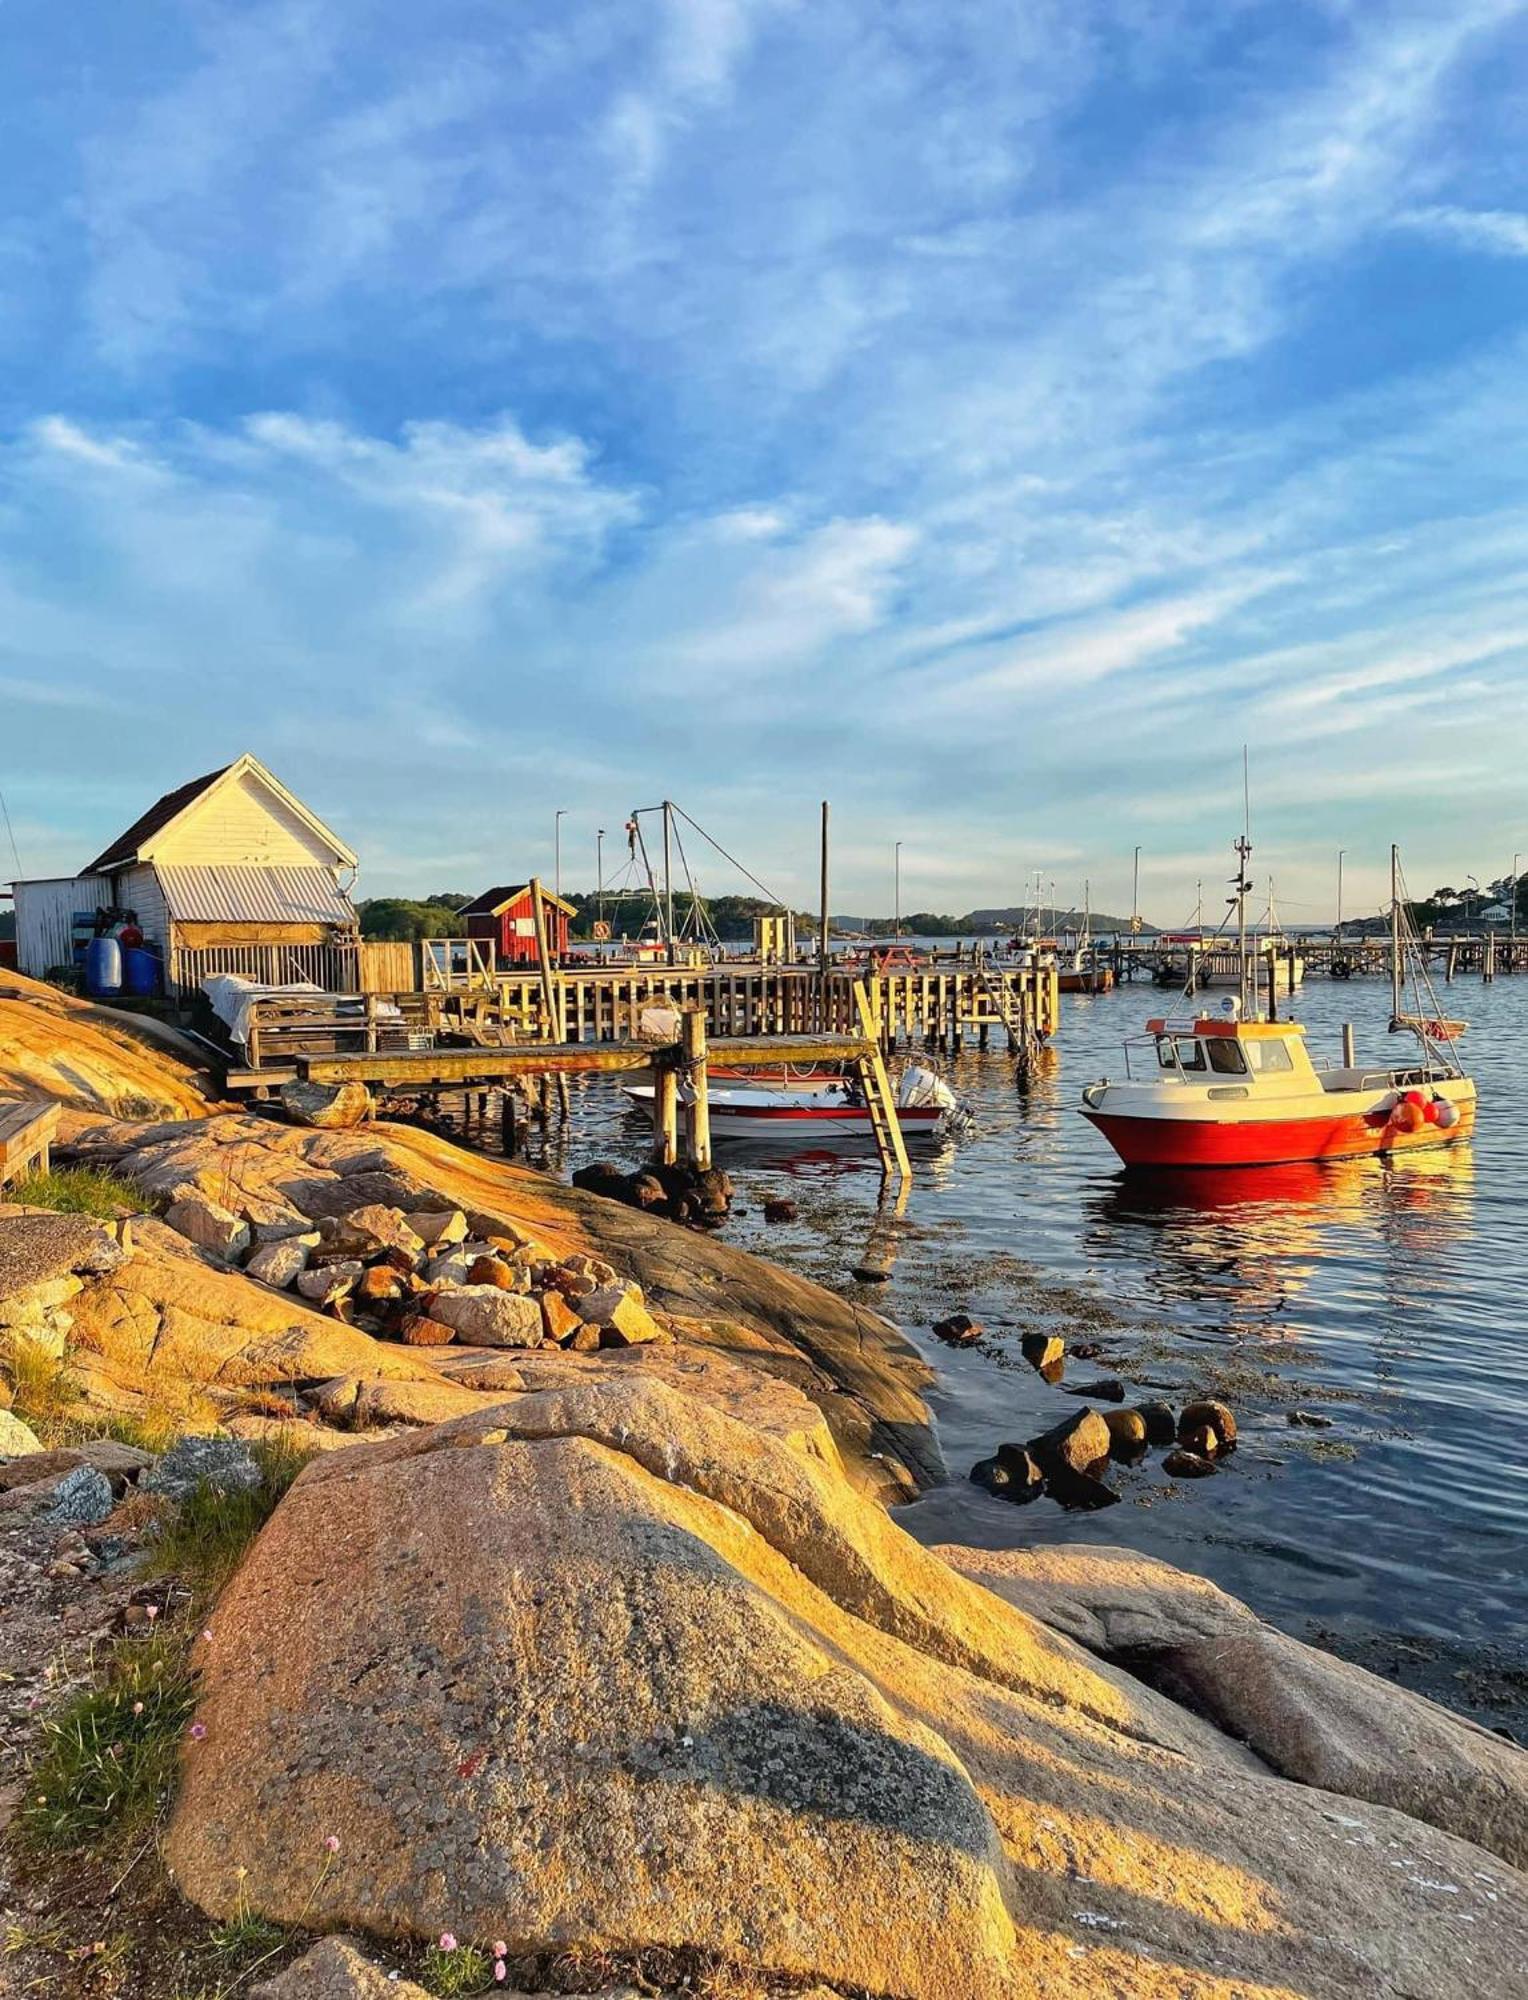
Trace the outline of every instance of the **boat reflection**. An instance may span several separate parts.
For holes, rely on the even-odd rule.
[[[1435,1256],[1444,1245],[1461,1240],[1470,1229],[1474,1176],[1472,1149],[1466,1144],[1387,1161],[1373,1158],[1260,1167],[1115,1174],[1095,1185],[1087,1204],[1085,1239],[1090,1254],[1109,1262],[1123,1249],[1148,1261],[1154,1288],[1166,1303],[1218,1303],[1231,1331],[1257,1331],[1262,1337],[1283,1338],[1286,1318],[1341,1234],[1362,1229],[1390,1252]]]

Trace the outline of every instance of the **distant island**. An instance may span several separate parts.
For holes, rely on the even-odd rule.
[[[915,910],[900,917],[832,915],[832,930],[879,938],[918,937],[1006,936],[1035,929],[1037,914],[1032,906],[976,909],[960,916]],[[465,935],[465,923],[458,913],[471,898],[470,893],[439,892],[417,899],[390,897],[367,899],[357,903],[361,934],[370,939],[394,940]],[[654,913],[650,894],[614,896],[570,891],[563,898],[577,911],[570,928],[574,939],[590,939],[601,911],[617,935],[634,936]],[[705,931],[726,943],[751,940],[755,917],[777,914],[777,907],[757,897],[719,896],[701,900]],[[1057,910],[1041,905],[1037,925],[1045,935],[1080,930],[1084,918],[1081,909]],[[1130,930],[1130,918],[1094,911],[1090,925],[1095,936]],[[804,937],[814,931],[818,920],[814,912],[796,912],[797,931]],[[691,913],[688,895],[682,903],[683,917]],[[1142,924],[1142,933],[1155,934],[1156,926]],[[676,926],[682,914],[676,895]]]

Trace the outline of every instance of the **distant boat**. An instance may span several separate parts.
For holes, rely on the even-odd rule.
[[[1115,972],[1092,943],[1091,933],[1090,883],[1085,882],[1083,928],[1076,948],[1069,953],[1062,953],[1058,960],[1057,987],[1061,993],[1099,994],[1111,991],[1115,984]]]
[[[1146,1025],[1148,1073],[1139,1079],[1130,1073],[1131,1044],[1127,1043],[1125,1081],[1100,1080],[1083,1089],[1082,1113],[1101,1132],[1128,1167],[1263,1166],[1391,1153],[1456,1142],[1472,1131],[1478,1091],[1454,1051],[1466,1024],[1441,1018],[1420,957],[1412,955],[1428,1004],[1407,1013],[1402,1006],[1406,949],[1397,857],[1392,850],[1392,1031],[1412,1033],[1420,1044],[1417,1060],[1395,1066],[1317,1066],[1310,1058],[1302,1025],[1261,1016],[1252,977],[1257,962],[1245,939],[1245,859],[1251,848],[1244,838],[1238,845],[1237,893],[1242,991],[1223,1000],[1219,1010],[1150,1020]]]

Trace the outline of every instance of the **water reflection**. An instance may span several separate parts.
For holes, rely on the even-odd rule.
[[[1274,1168],[1203,1169],[1145,1175],[1120,1172],[1092,1184],[1085,1196],[1084,1243],[1100,1259],[1144,1261],[1160,1300],[1190,1305],[1219,1301],[1232,1326],[1272,1334],[1325,1265],[1355,1256],[1354,1232],[1367,1232],[1384,1258],[1436,1255],[1470,1230],[1474,1167],[1470,1147],[1462,1145],[1389,1163],[1373,1159],[1292,1164]]]

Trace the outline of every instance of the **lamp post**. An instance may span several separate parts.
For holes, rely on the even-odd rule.
[[[1340,947],[1341,942],[1343,918],[1343,865],[1345,850],[1339,850],[1337,858],[1337,906],[1335,936],[1335,942]]]
[[[560,824],[562,818],[566,815],[567,809],[558,809],[554,816],[554,891],[560,898],[561,892],[561,847]]]
[[[597,908],[599,921],[604,922],[603,872],[602,851],[605,829],[601,826],[597,831]]]
[[[900,856],[902,843],[899,839],[894,846],[894,940],[900,940]]]
[[[1510,899],[1511,942],[1514,949],[1514,957],[1517,938],[1517,920],[1520,853],[1514,853],[1513,860]]]
[[[1475,893],[1473,897],[1467,899],[1466,912],[1466,925],[1468,929],[1474,922],[1475,905],[1480,893],[1480,886],[1477,878],[1472,875],[1467,875],[1465,879],[1472,887]]]
[[[1132,908],[1131,930],[1133,935],[1140,932],[1139,900],[1139,881],[1141,846],[1136,844],[1134,851]]]

